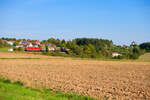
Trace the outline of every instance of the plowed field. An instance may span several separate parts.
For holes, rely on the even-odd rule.
[[[69,58],[60,58],[35,55],[30,54],[30,57],[38,57],[42,59],[0,59],[0,76],[1,76],[14,80],[20,80],[24,82],[26,86],[30,86],[35,87],[33,86],[45,87],[45,86],[52,89],[67,92],[74,92],[79,94],[86,95],[97,98],[105,98],[121,100],[129,100],[127,99],[136,100],[150,100],[150,63],[148,62],[134,62],[128,61],[130,62],[112,61],[105,61],[83,60],[73,60]],[[7,58],[11,57],[12,58],[16,57],[20,58],[21,57],[28,58],[29,56],[28,54],[24,54],[4,53],[0,53],[0,58]]]

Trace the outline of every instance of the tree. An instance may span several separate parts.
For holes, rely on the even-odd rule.
[[[50,43],[55,44],[56,42],[54,38],[49,38],[48,41]]]
[[[2,39],[0,39],[0,47],[2,48],[4,45],[4,43]]]
[[[146,50],[146,52],[150,52],[150,42],[147,42],[140,44],[139,47],[144,50]]]
[[[19,44],[16,40],[13,45],[14,46],[20,45]]]
[[[138,59],[139,57],[142,53],[142,52],[138,46],[131,46],[130,49],[129,58],[132,59]]]
[[[7,47],[11,47],[11,45],[6,42],[2,42],[4,41],[1,39],[0,40],[0,48]]]
[[[19,46],[18,51],[24,51],[24,48],[20,47]]]
[[[48,47],[47,45],[46,47],[46,53],[48,53],[49,52]]]

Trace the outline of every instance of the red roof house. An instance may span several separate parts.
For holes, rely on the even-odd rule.
[[[39,47],[27,47],[26,46],[25,51],[41,51],[41,48]]]

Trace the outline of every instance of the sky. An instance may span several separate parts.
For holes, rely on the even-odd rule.
[[[132,41],[136,41],[139,44],[143,42],[147,42],[150,41],[150,0],[0,0],[0,37],[5,37],[26,38],[44,40],[46,40],[51,37],[62,39],[70,40],[76,38],[80,38],[84,37],[91,38],[99,38],[113,40],[114,44],[121,45],[129,45]]]

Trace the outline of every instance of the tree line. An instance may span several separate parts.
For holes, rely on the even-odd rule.
[[[116,59],[138,59],[140,55],[141,55],[147,52],[150,48],[146,47],[148,46],[147,42],[145,47],[145,42],[143,48],[143,44],[137,45],[124,46],[120,46],[113,44],[114,43],[110,40],[94,38],[77,38],[70,41],[61,40],[52,38],[47,39],[49,40],[45,40],[41,42],[46,43],[50,43],[54,44],[59,47],[59,46],[62,47],[67,48],[70,50],[66,52],[67,55],[76,57],[87,58],[112,58],[112,53],[116,52],[122,55],[113,58]]]
[[[6,42],[2,41],[4,40],[0,38],[0,48],[11,47],[11,45]]]
[[[49,40],[45,40],[41,41],[41,44],[45,44],[49,43],[57,46],[58,47],[65,48],[69,50],[66,50],[64,55],[69,56],[77,57],[88,58],[112,58],[112,53],[116,52],[120,54],[122,54],[116,57],[113,58],[116,59],[138,59],[139,56],[147,52],[150,52],[150,42],[143,43],[139,45],[133,44],[135,45],[125,46],[120,46],[113,44],[114,43],[110,40],[94,38],[78,38],[71,40],[65,41],[67,40],[63,40],[52,38],[47,39]],[[0,47],[9,47],[11,46],[7,43],[2,41],[4,40],[11,41],[11,40],[16,41],[13,43],[17,45],[21,40],[26,40],[24,39],[6,38],[1,38],[0,41]],[[62,53],[56,52],[52,52],[52,53],[47,50],[48,53],[46,54],[55,55],[62,55]]]

